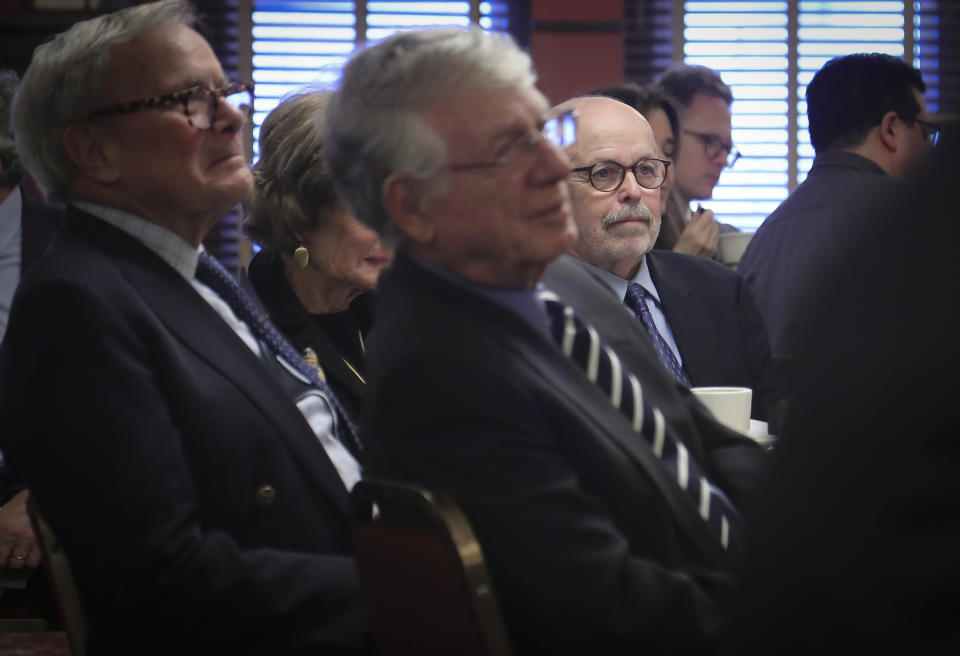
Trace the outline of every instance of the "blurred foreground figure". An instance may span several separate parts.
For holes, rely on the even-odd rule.
[[[960,421],[955,376],[960,363],[957,316],[951,307],[960,292],[960,263],[954,251],[959,233],[954,189],[960,146],[956,132],[946,132],[930,163],[892,203],[859,228],[844,259],[810,274],[799,301],[798,373],[786,424],[760,506],[752,518],[742,606],[733,636],[732,654],[840,654],[863,653],[934,654],[955,653],[960,639],[960,568],[956,567],[960,544]],[[904,217],[912,233],[939,236],[914,249],[904,248]]]
[[[359,467],[345,446],[353,437],[330,392],[254,308],[237,285],[199,245],[209,228],[250,191],[252,180],[242,148],[241,129],[253,103],[248,85],[228,81],[207,42],[195,30],[187,4],[166,0],[84,21],[37,49],[13,105],[13,125],[22,160],[50,197],[70,203],[66,223],[49,250],[20,283],[0,357],[0,409],[3,452],[50,522],[72,564],[89,630],[88,654],[288,654],[357,652],[363,644],[366,621],[352,558],[346,509],[349,488],[359,477]]]
[[[446,28],[399,34],[353,56],[328,110],[329,157],[338,184],[357,216],[400,245],[394,262],[379,278],[376,322],[369,341],[369,373],[363,435],[371,475],[405,479],[451,495],[465,510],[478,536],[518,654],[681,654],[701,651],[719,632],[731,587],[729,571],[739,532],[736,507],[746,496],[766,455],[748,438],[723,429],[662,366],[637,320],[594,278],[572,266],[556,282],[579,292],[584,314],[558,290],[538,296],[538,284],[548,265],[577,239],[568,190],[571,163],[560,147],[574,142],[576,127],[571,112],[553,113],[535,86],[529,58],[505,36]]]

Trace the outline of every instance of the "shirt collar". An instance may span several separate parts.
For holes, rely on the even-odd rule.
[[[545,335],[549,335],[549,319],[543,302],[536,294],[546,288],[539,284],[536,290],[521,288],[507,288],[482,285],[469,280],[450,270],[436,265],[407,251],[407,254],[416,264],[459,287],[487,299],[497,305],[507,309],[522,318],[539,332]]]
[[[195,248],[173,232],[158,224],[136,215],[122,210],[85,201],[72,201],[73,205],[113,226],[135,238],[166,262],[176,271],[188,281],[192,281],[195,275],[199,254],[203,251],[203,247]]]
[[[625,297],[627,288],[629,282],[634,282],[638,284],[659,304],[660,302],[658,291],[652,279],[648,265],[646,256],[644,256],[639,267],[637,272],[632,281],[626,280],[589,262],[584,262],[616,295],[618,299],[622,302]]]

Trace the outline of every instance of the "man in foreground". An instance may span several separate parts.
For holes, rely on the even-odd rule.
[[[368,344],[369,368],[363,437],[372,475],[403,479],[451,494],[467,514],[483,548],[517,653],[687,653],[701,650],[718,634],[730,585],[728,568],[740,526],[735,505],[745,500],[764,455],[755,444],[712,423],[686,391],[673,383],[640,333],[635,331],[636,354],[623,357],[601,345],[606,327],[586,329],[583,318],[554,294],[536,294],[547,264],[573,244],[578,234],[569,212],[569,160],[558,146],[572,142],[575,128],[571,114],[553,114],[535,86],[529,59],[507,37],[449,29],[399,34],[353,56],[328,111],[331,167],[355,214],[401,248],[379,281],[377,321]],[[604,314],[633,322],[615,299],[608,299]],[[598,299],[607,293],[593,280]]]
[[[234,281],[199,246],[208,229],[251,190],[251,176],[242,150],[241,129],[252,105],[248,86],[227,80],[208,43],[193,29],[190,9],[178,0],[163,0],[80,23],[36,51],[14,104],[13,123],[21,158],[51,198],[68,201],[71,209],[59,237],[19,286],[0,357],[0,413],[3,417],[2,450],[50,523],[71,562],[88,626],[90,654],[198,653],[249,654],[355,653],[362,648],[366,620],[352,557],[346,508],[349,488],[360,474],[346,445],[352,437],[333,396],[253,309]]]

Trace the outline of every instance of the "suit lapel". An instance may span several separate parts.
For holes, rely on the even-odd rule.
[[[527,362],[539,380],[552,388],[568,407],[575,410],[585,423],[593,429],[593,433],[624,454],[654,483],[673,512],[675,519],[692,541],[717,558],[724,558],[720,544],[710,532],[688,496],[679,486],[650,448],[642,436],[634,432],[622,412],[613,406],[597,385],[590,382],[576,365],[563,356],[555,346],[544,338],[539,340],[543,348],[529,349],[517,349],[517,342],[497,334],[502,346]],[[520,342],[526,345],[533,343],[528,339]]]
[[[413,290],[432,289],[443,304],[465,322],[460,339],[467,343],[494,339],[501,348],[527,364],[533,374],[532,379],[549,388],[572,410],[578,415],[589,431],[605,444],[623,454],[651,479],[671,509],[682,531],[714,558],[725,558],[720,544],[710,532],[688,497],[656,457],[642,437],[636,434],[621,411],[614,407],[598,386],[590,382],[576,365],[567,359],[547,336],[538,332],[520,317],[483,297],[470,293],[407,261],[399,254],[393,265]],[[659,373],[663,366],[651,355]],[[624,308],[624,319],[630,322],[629,312]]]
[[[668,263],[656,256],[654,251],[646,255],[650,274],[659,294],[661,307],[669,325],[682,358],[683,365],[693,385],[704,379],[705,360],[700,355],[711,353],[712,346],[704,341],[704,337],[710,333],[710,317],[704,314],[701,306],[697,303],[694,288],[683,279],[664,270],[669,268]]]
[[[80,230],[99,233],[94,242],[99,244],[112,243],[112,256],[144,301],[184,346],[243,391],[244,395],[266,416],[297,460],[346,513],[348,505],[348,494],[338,474],[300,412],[272,378],[267,368],[191,285],[144,245],[121,231],[97,220],[80,216]]]
[[[594,275],[586,264],[575,258],[564,255],[552,264],[544,282],[583,317],[601,332],[604,340],[640,379],[648,399],[655,405],[661,406],[674,429],[682,427],[687,431],[697,431],[695,423],[684,413],[683,394],[687,394],[665,370],[656,355],[645,330],[605,283]],[[619,410],[615,408],[597,386],[584,377],[577,367],[553,349],[568,371],[564,376],[542,372],[545,380],[553,382],[560,380],[572,381],[567,385],[558,385],[558,391],[567,398],[571,407],[578,407],[583,416],[601,415],[604,436],[625,452],[654,480],[673,509],[679,524],[707,550],[718,556],[721,552],[719,542],[710,533],[687,496],[658,460],[641,436],[637,435]],[[693,456],[700,459],[703,451],[699,443],[683,440]],[[540,363],[531,360],[531,366],[545,366],[547,355],[541,355]]]
[[[185,290],[174,288],[150,272],[135,269],[130,272],[131,281],[142,293],[146,302],[154,307],[159,317],[180,340],[198,356],[240,388],[255,406],[268,417],[295,457],[346,512],[348,502],[347,492],[337,472],[301,414],[273,380],[268,369],[221,318],[186,282],[182,281],[194,295],[187,304]]]

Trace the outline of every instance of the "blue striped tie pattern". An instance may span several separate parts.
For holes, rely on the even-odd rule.
[[[551,323],[551,334],[563,353],[583,370],[589,380],[598,386],[608,397],[611,403],[625,415],[635,432],[643,437],[659,460],[696,506],[699,514],[725,550],[733,548],[740,516],[731,502],[721,490],[710,483],[684,445],[666,425],[661,411],[645,400],[639,380],[624,367],[616,353],[604,344],[596,330],[576,316],[572,308],[562,303],[556,294],[544,290],[540,295],[545,304]]]
[[[664,365],[684,386],[689,388],[691,384],[689,378],[678,361],[672,350],[656,327],[646,301],[646,291],[639,283],[632,282],[628,284],[624,300],[625,305],[641,320],[652,339],[655,350],[659,358]]]
[[[233,277],[220,264],[217,260],[203,251],[199,256],[195,276],[198,281],[208,286],[227,303],[240,320],[246,323],[256,338],[303,376],[328,399],[339,416],[338,427],[338,437],[346,444],[359,448],[356,429],[325,381],[321,379],[317,369],[307,363],[277,330],[262,312],[258,311],[254,303]]]

